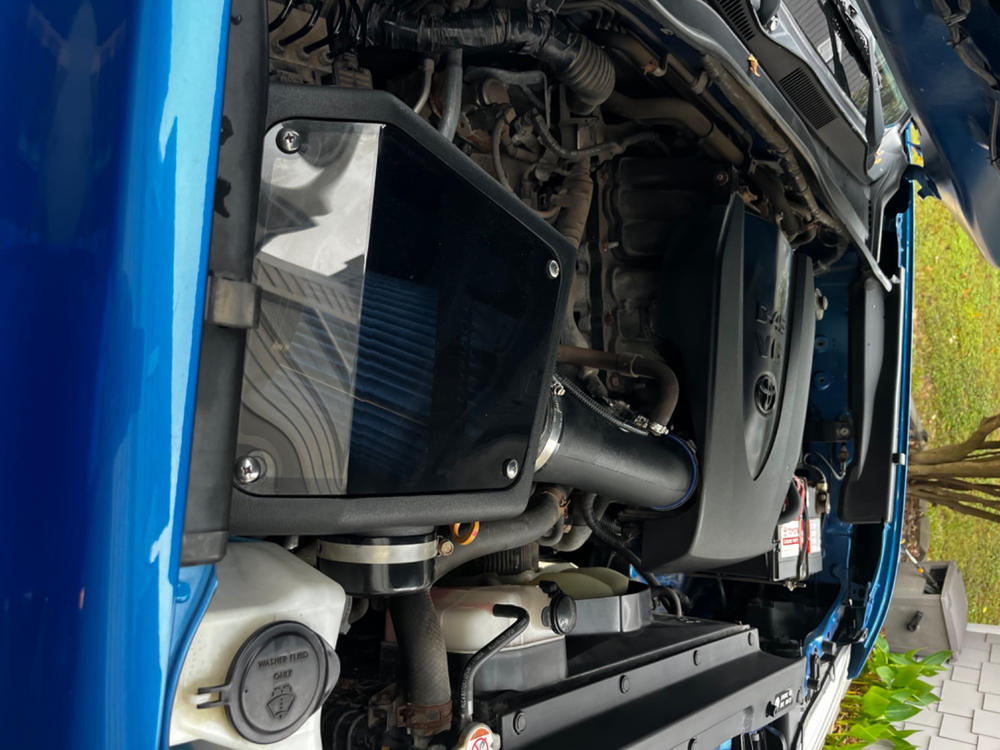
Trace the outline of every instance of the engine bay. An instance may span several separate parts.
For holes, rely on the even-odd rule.
[[[892,222],[862,250],[846,220],[824,202],[819,177],[727,68],[667,35],[651,38],[643,5],[602,0],[413,2],[268,0],[266,13],[247,7],[231,30],[206,323],[183,563],[216,563],[220,588],[196,633],[175,696],[171,744],[346,748],[587,746],[715,746],[754,733],[756,742],[794,747],[797,723],[837,647],[863,639],[864,592],[849,582],[875,562],[851,557],[851,540],[879,533],[888,511],[841,508],[840,489],[880,435],[867,405],[892,362],[870,365],[864,311],[903,305],[876,277],[892,265],[889,252],[874,276],[864,260],[897,230]],[[884,215],[902,215],[906,202],[891,194]]]

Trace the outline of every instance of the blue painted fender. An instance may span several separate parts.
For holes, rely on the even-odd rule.
[[[0,616],[0,664],[4,744],[10,747],[69,748],[155,748],[163,734],[176,596],[192,596],[189,584],[179,585],[178,567],[221,104],[228,8],[226,0],[136,2],[132,0],[39,0],[0,4],[0,100],[3,104],[0,168],[0,295],[4,308],[0,321],[0,390],[5,396],[0,446],[6,520],[0,548],[3,610]],[[211,568],[198,574],[199,592],[211,584]]]

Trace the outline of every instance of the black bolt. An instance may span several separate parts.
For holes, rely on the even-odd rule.
[[[525,732],[527,727],[527,720],[526,715],[522,712],[517,712],[514,717],[513,722],[513,728],[516,734],[521,734]]]
[[[729,179],[729,173],[722,171],[715,173],[714,178],[715,183],[719,185],[724,185],[728,183]]]
[[[624,694],[628,693],[630,689],[630,681],[627,675],[621,675],[619,682],[619,688],[621,693]]]
[[[231,14],[231,23],[234,25],[239,25],[242,21],[242,16],[239,14]]]
[[[693,653],[693,663],[698,666],[701,662],[701,655],[699,651],[695,650]]]

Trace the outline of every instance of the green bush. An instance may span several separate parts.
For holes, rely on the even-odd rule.
[[[832,732],[828,735],[825,744],[826,749],[851,746],[859,749],[883,739],[891,742],[895,750],[914,750],[914,745],[906,739],[916,730],[903,730],[894,725],[914,716],[927,706],[940,700],[933,692],[933,686],[921,679],[941,671],[951,655],[951,651],[940,651],[921,659],[916,658],[916,650],[902,654],[890,653],[885,639],[880,635],[863,671],[850,685],[841,704],[840,714]]]

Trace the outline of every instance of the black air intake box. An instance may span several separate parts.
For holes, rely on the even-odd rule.
[[[311,87],[271,86],[253,274],[260,296],[258,323],[248,332],[237,454],[260,475],[235,479],[231,528],[234,533],[340,533],[503,518],[518,515],[527,502],[539,428],[574,257],[570,244],[395,98],[386,93]]]
[[[699,456],[701,481],[695,498],[675,513],[645,524],[642,559],[646,565],[659,571],[684,571],[715,568],[760,555],[771,547],[773,534],[800,452],[808,398],[815,322],[815,296],[810,259],[796,256],[777,227],[745,212],[741,199],[734,195],[727,204],[711,206],[689,220],[671,240],[664,259],[664,279],[658,326],[671,362],[677,368]]]

